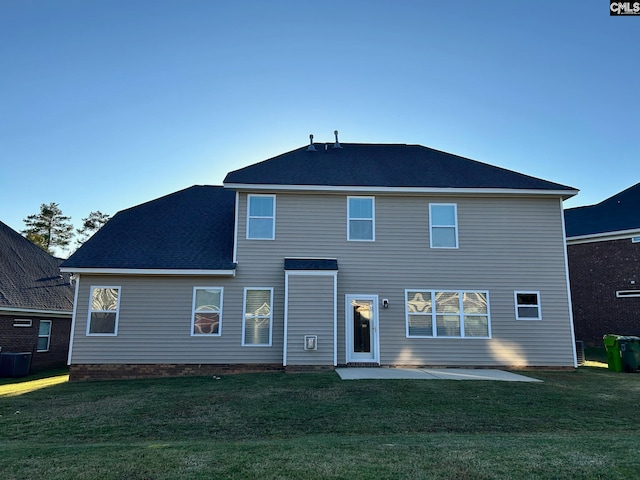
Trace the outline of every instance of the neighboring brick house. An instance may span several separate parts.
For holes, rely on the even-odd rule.
[[[631,187],[595,205],[574,208],[565,210],[568,258],[576,340],[583,340],[586,345],[602,345],[602,336],[608,333],[640,336],[640,183]]]
[[[64,366],[67,360],[73,305],[74,290],[70,283],[69,274],[62,274],[59,269],[60,260],[50,255],[0,221],[0,346],[3,352],[28,352],[32,354],[31,371],[57,366]]]

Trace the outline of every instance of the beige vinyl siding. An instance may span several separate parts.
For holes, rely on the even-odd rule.
[[[274,285],[255,282],[251,285],[274,287],[274,318],[272,347],[242,347],[242,313],[244,284],[231,277],[124,276],[100,276],[80,275],[76,322],[71,360],[71,364],[112,363],[167,363],[190,364],[262,363],[277,364],[282,363],[283,321],[283,280],[279,277],[279,283]],[[120,286],[120,306],[118,332],[117,336],[105,337],[86,336],[86,327],[90,285],[101,285],[106,284]],[[191,336],[191,321],[194,286],[224,287],[221,336]]]
[[[288,284],[287,357],[287,365],[334,365],[334,275],[312,275],[290,274]],[[304,350],[304,335],[317,335],[317,350]]]
[[[389,309],[379,308],[380,364],[509,366],[514,365],[573,366],[572,337],[565,267],[561,204],[558,197],[528,196],[376,195],[376,240],[372,242],[347,242],[347,194],[277,193],[275,241],[257,241],[245,240],[246,210],[246,194],[239,194],[239,211],[237,256],[239,278],[282,278],[283,257],[338,258],[338,363],[345,363],[344,326],[344,300],[346,293],[370,294],[389,299]],[[404,288],[489,291],[492,339],[406,339]],[[429,203],[453,203],[457,204],[459,249],[429,249]],[[514,290],[532,290],[541,292],[542,321],[515,320]]]

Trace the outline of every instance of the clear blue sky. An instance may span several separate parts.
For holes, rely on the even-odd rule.
[[[17,230],[24,229],[23,218],[38,211],[41,203],[56,202],[76,225],[94,209],[109,214],[195,184],[220,184],[227,172],[307,144],[311,132],[317,141],[333,141],[333,129],[339,129],[342,142],[391,142],[421,144],[578,188],[582,191],[566,207],[595,203],[640,181],[640,54],[640,17],[610,17],[608,0],[460,0],[452,2],[429,0],[256,1],[178,0],[0,0],[0,220]]]

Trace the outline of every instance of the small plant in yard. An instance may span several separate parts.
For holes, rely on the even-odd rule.
[[[325,478],[432,478],[479,479],[584,478],[615,479],[640,478],[640,457],[637,452],[640,429],[637,414],[640,375],[609,372],[606,368],[583,367],[575,371],[539,371],[524,373],[540,379],[543,383],[429,380],[379,380],[341,381],[335,373],[284,374],[274,373],[150,380],[40,384],[42,388],[9,393],[10,382],[0,386],[0,478],[94,479]]]

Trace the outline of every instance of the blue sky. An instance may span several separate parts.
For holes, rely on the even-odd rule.
[[[450,2],[430,0],[254,1],[174,0],[0,0],[0,220],[17,230],[24,229],[23,218],[38,211],[41,203],[56,202],[76,225],[94,209],[109,214],[195,184],[220,184],[227,172],[307,144],[311,132],[317,141],[331,141],[337,128],[342,142],[421,144],[571,186],[582,190],[566,207],[596,203],[640,181],[640,95],[637,84],[640,73],[637,48],[640,43],[640,17],[610,17],[607,0],[462,0]]]

